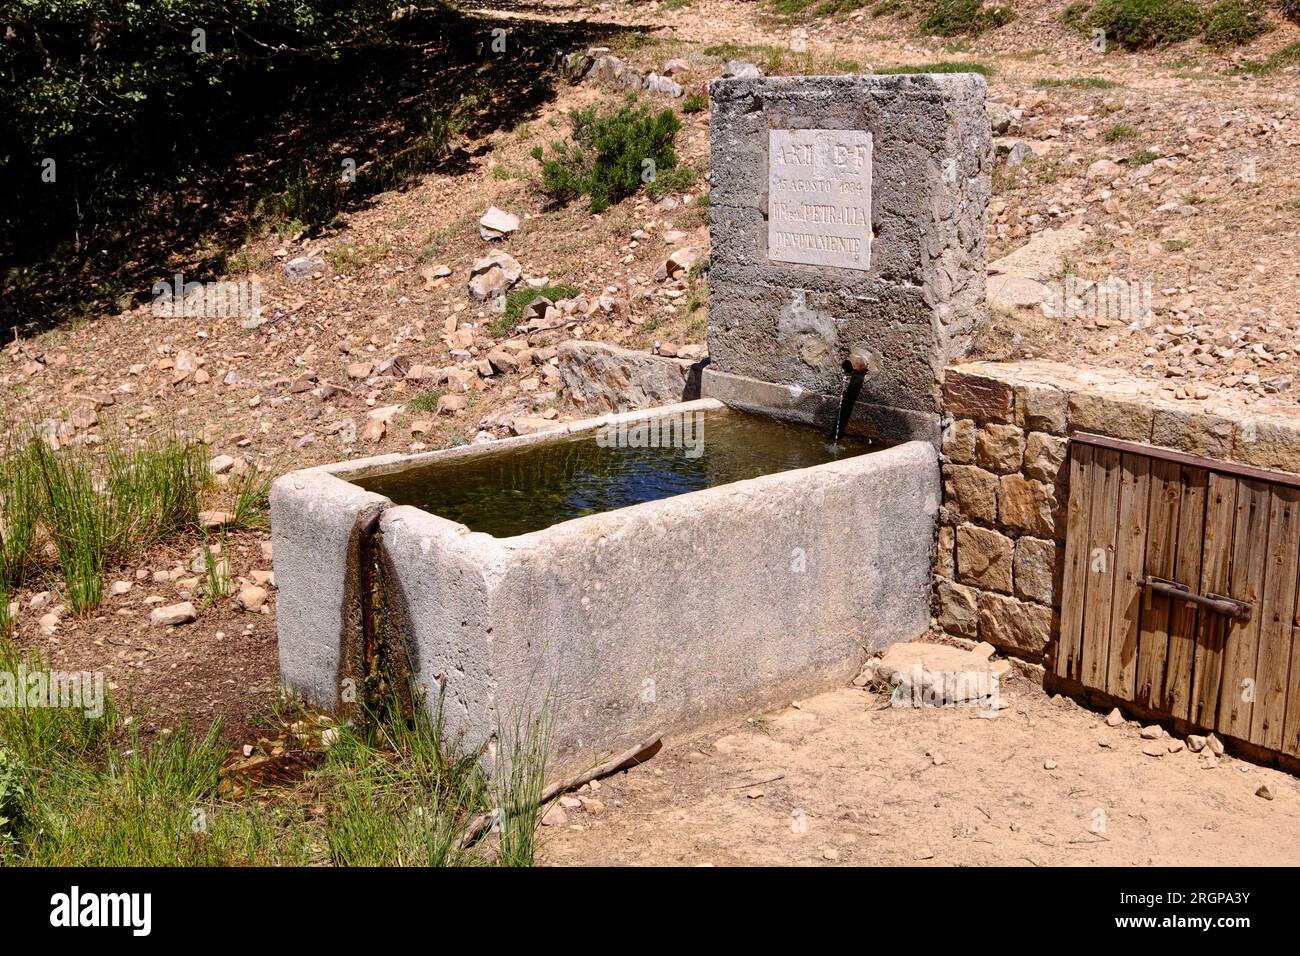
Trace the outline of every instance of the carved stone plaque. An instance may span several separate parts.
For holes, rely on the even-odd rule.
[[[769,130],[768,256],[774,261],[863,270],[870,268],[872,137],[867,131],[820,129]]]

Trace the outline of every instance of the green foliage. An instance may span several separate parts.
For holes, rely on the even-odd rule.
[[[1195,37],[1201,32],[1204,18],[1201,8],[1189,0],[1100,0],[1087,16],[1086,23],[1091,28],[1104,30],[1108,42],[1114,41],[1133,49],[1145,48],[1179,42]]]
[[[1038,79],[1034,84],[1036,88],[1045,89],[1068,87],[1078,89],[1098,89],[1102,90],[1118,88],[1124,85],[1116,81],[1098,77],[1079,77],[1070,79],[1048,78]]]
[[[1139,150],[1130,156],[1127,161],[1128,165],[1136,167],[1150,164],[1159,158],[1159,154],[1151,150]]]
[[[1220,0],[1206,9],[1203,37],[1205,43],[1216,48],[1223,48],[1245,44],[1268,32],[1272,27],[1262,6],[1258,3],[1245,0]]]
[[[1293,22],[1300,23],[1300,0],[1274,0],[1274,4],[1282,15]]]
[[[1085,34],[1088,30],[1086,18],[1092,5],[1091,0],[1072,0],[1063,11],[1063,21],[1068,27]]]
[[[707,96],[699,93],[693,93],[686,96],[683,101],[681,109],[684,114],[691,114],[707,110],[709,105]]]
[[[696,182],[696,175],[693,169],[683,166],[679,166],[674,168],[658,171],[654,178],[647,184],[647,191],[652,199],[658,200],[666,195],[685,192]]]
[[[419,414],[434,414],[437,410],[438,403],[443,393],[438,390],[430,390],[422,393],[406,403],[406,407],[409,411]]]
[[[575,298],[581,294],[581,290],[574,286],[565,284],[548,284],[540,287],[517,289],[508,293],[506,297],[506,309],[500,320],[507,331],[517,323],[525,307],[540,297],[554,304],[561,300]],[[505,332],[498,333],[493,331],[494,335],[498,337]]]
[[[883,75],[924,73],[942,73],[946,74],[961,73],[978,73],[988,77],[994,72],[993,68],[977,62],[961,61],[945,61],[939,62],[904,66],[900,66],[878,69],[877,73]]]
[[[1140,132],[1133,126],[1121,123],[1108,128],[1103,135],[1103,139],[1108,143],[1114,143],[1133,139],[1139,136]]]
[[[26,769],[19,759],[0,744],[0,861],[17,846],[17,838],[14,832],[20,821],[23,801],[26,793],[25,785]]]
[[[1001,6],[985,7],[982,0],[938,0],[920,25],[921,33],[947,37],[979,34],[987,30],[1003,26],[1012,21],[1015,15],[1011,9]]]
[[[675,168],[677,159],[673,144],[682,122],[670,108],[653,114],[647,107],[629,104],[612,113],[599,115],[595,106],[570,112],[571,139],[552,144],[551,155],[545,156],[539,146],[531,153],[541,166],[543,192],[557,201],[566,202],[582,196],[588,197],[590,210],[597,214],[635,191],[643,184]]]

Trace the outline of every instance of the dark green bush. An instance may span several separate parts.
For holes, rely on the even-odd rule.
[[[682,122],[670,108],[654,113],[646,107],[629,104],[610,114],[599,115],[595,107],[570,112],[571,138],[552,145],[549,157],[538,147],[531,153],[541,166],[543,192],[563,203],[583,195],[588,197],[590,210],[597,213],[676,168],[677,159],[673,144]]]
[[[1206,9],[1203,39],[1208,45],[1218,48],[1230,47],[1247,43],[1272,29],[1264,10],[1258,3],[1247,0],[1220,0]]]
[[[707,96],[697,93],[692,93],[685,97],[681,109],[684,114],[692,114],[697,112],[701,112],[708,109],[708,101]]]
[[[1116,42],[1135,49],[1180,42],[1197,36],[1202,29],[1205,18],[1201,8],[1189,0],[1100,0],[1085,20],[1089,27],[1104,30],[1108,42]]]
[[[920,25],[921,33],[947,37],[965,35],[976,35],[990,29],[1002,26],[1014,19],[1014,12],[1006,7],[997,6],[986,8],[981,0],[939,0]]]

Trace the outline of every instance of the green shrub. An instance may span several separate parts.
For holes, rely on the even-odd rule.
[[[1064,9],[1063,18],[1065,24],[1076,31],[1086,33],[1087,29],[1086,18],[1091,6],[1091,0],[1074,0]]]
[[[978,73],[985,76],[993,74],[993,68],[977,62],[961,61],[945,61],[923,64],[882,68],[875,71],[879,75],[914,74],[919,73],[942,73],[946,74],[961,73]]]
[[[1220,0],[1205,10],[1204,43],[1216,48],[1222,48],[1245,44],[1269,31],[1272,27],[1262,7],[1256,3],[1243,0]]]
[[[595,107],[570,112],[571,139],[551,145],[551,156],[545,156],[539,146],[531,153],[541,166],[543,192],[554,199],[563,203],[582,196],[588,197],[590,210],[597,214],[675,167],[677,159],[673,144],[682,122],[670,108],[653,114],[647,107],[628,104],[614,113],[599,115]]]
[[[1114,143],[1136,138],[1140,135],[1139,131],[1130,125],[1121,123],[1110,127],[1103,135],[1104,140],[1108,143]]]
[[[1101,0],[1087,16],[1086,22],[1089,27],[1105,31],[1107,41],[1114,41],[1130,48],[1137,49],[1179,42],[1193,38],[1201,32],[1204,16],[1200,8],[1189,0]]]
[[[997,6],[986,8],[981,0],[939,0],[919,26],[922,33],[947,37],[965,35],[978,35],[986,30],[1002,26],[1014,19],[1014,12],[1006,7]]]
[[[691,114],[704,111],[708,108],[708,101],[707,96],[697,93],[692,93],[685,97],[681,109],[684,114]]]
[[[574,286],[563,284],[548,284],[538,288],[517,289],[507,294],[505,313],[490,325],[489,331],[494,337],[499,338],[509,333],[517,323],[524,308],[540,297],[552,303],[565,299],[575,298],[581,294],[581,290]]]
[[[0,861],[17,845],[17,839],[14,832],[21,818],[23,799],[25,795],[25,768],[16,756],[0,745]]]

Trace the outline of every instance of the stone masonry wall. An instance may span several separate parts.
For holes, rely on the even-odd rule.
[[[1115,372],[1046,362],[980,363],[950,366],[944,380],[944,428],[941,448],[943,493],[935,573],[934,612],[939,628],[953,637],[986,641],[1011,655],[1038,662],[1058,632],[1068,480],[1069,435],[1083,431],[1266,468],[1300,473],[1300,407],[1242,406],[1226,400],[1178,400],[1156,380],[1135,381]]]

